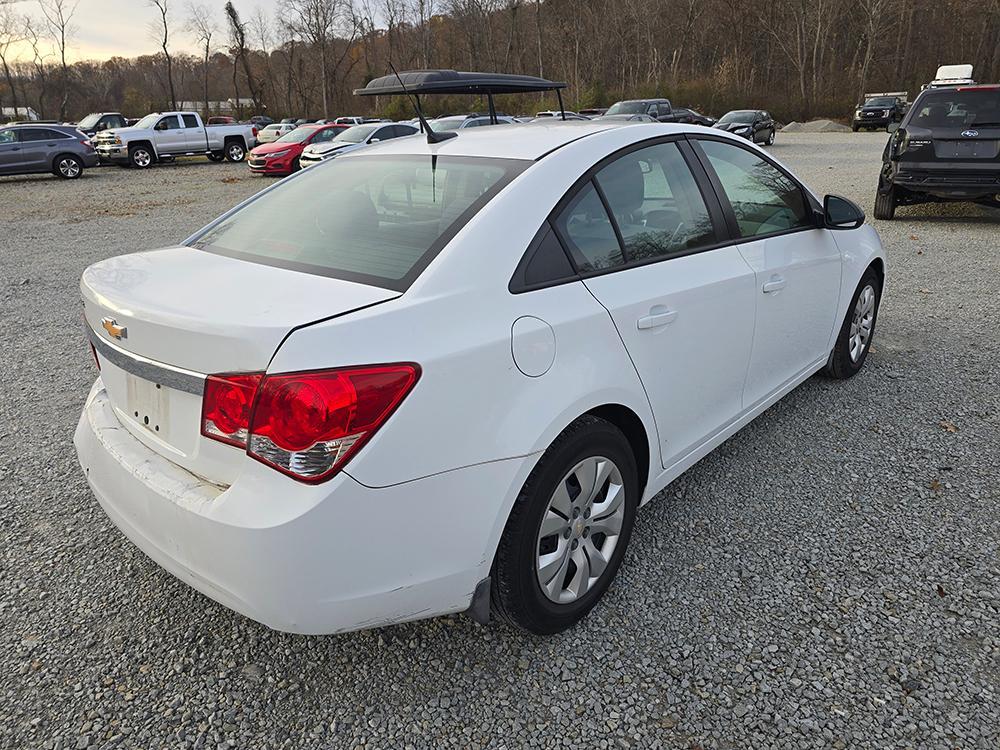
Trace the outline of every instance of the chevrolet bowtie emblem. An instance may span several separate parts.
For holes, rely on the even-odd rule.
[[[118,340],[127,338],[127,327],[118,325],[114,319],[109,317],[102,318],[101,324],[110,336]]]

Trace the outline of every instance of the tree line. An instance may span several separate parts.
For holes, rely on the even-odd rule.
[[[410,115],[404,101],[357,99],[351,92],[389,69],[447,68],[532,74],[567,82],[566,105],[570,108],[605,106],[620,98],[658,96],[714,114],[741,107],[765,108],[782,120],[844,115],[866,90],[908,90],[913,96],[941,64],[973,62],[979,81],[1000,81],[1000,0],[960,3],[953,0],[771,0],[761,3],[738,0],[277,0],[273,15],[259,9],[245,16],[238,2],[148,0],[150,55],[68,63],[67,52],[76,31],[76,11],[85,0],[0,0],[0,106],[33,108],[44,118],[68,120],[90,111],[120,110],[132,117],[196,100],[207,114],[211,102],[233,100],[240,115],[327,117],[343,114]],[[501,99],[500,107],[512,114],[552,107],[555,99],[533,95]],[[469,99],[426,98],[430,114],[465,111],[483,106]]]

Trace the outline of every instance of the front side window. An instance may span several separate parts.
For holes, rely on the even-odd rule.
[[[501,159],[440,156],[368,155],[338,158],[310,170],[259,197],[197,237],[193,247],[246,260],[405,291],[423,268],[463,225],[531,162]]]
[[[337,128],[326,128],[316,133],[316,134],[310,142],[313,143],[321,143],[333,140],[339,131]]]
[[[180,127],[178,119],[176,116],[171,115],[163,118],[157,123],[156,128],[158,130],[166,130],[177,129]]]
[[[667,142],[633,151],[619,158],[598,172],[596,179],[604,194],[622,237],[627,262],[681,254],[693,249],[715,243],[716,237],[710,214],[695,180],[676,144]]]
[[[18,132],[13,129],[4,129],[0,131],[0,145],[5,144],[10,144],[18,142]]]
[[[742,237],[753,237],[813,226],[810,212],[803,193],[792,179],[776,167],[748,150],[727,143],[705,140],[699,142],[718,178],[732,207]]]

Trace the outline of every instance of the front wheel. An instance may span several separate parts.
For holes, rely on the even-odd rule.
[[[84,168],[83,164],[80,159],[73,155],[69,154],[58,156],[54,163],[53,168],[54,174],[65,179],[76,179],[82,175]]]
[[[153,163],[153,155],[150,149],[144,146],[134,146],[129,148],[128,153],[130,165],[136,168],[143,169],[150,167]]]
[[[240,162],[244,160],[246,153],[244,145],[241,143],[236,141],[232,141],[226,144],[225,155],[230,162]]]
[[[878,190],[876,194],[874,208],[874,218],[881,220],[893,220],[897,202],[895,190],[895,186],[890,186],[887,191]]]
[[[823,373],[831,378],[840,379],[850,378],[860,371],[869,352],[875,328],[880,301],[881,287],[879,276],[873,268],[869,268],[861,279],[844,320],[832,353]]]
[[[630,538],[639,498],[639,484],[635,458],[623,433],[606,420],[587,415],[573,422],[551,445],[530,474],[513,507],[501,539],[492,571],[491,602],[494,613],[516,626],[536,634],[555,634],[579,622],[599,601],[615,576]]]
[[[770,146],[774,144],[775,140],[775,130],[773,129],[769,131],[769,135],[766,141],[766,145]]]

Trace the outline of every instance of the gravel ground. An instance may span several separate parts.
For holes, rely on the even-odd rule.
[[[137,173],[113,168],[93,170],[74,184],[43,177],[0,179],[0,286],[4,356],[0,362],[0,567],[0,748],[506,748],[574,746],[593,748],[996,748],[1000,742],[1000,564],[996,553],[1000,529],[1000,312],[1000,215],[975,208],[901,208],[897,221],[877,224],[890,254],[890,281],[866,371],[848,383],[812,379],[675,482],[642,513],[617,584],[584,624],[558,637],[539,639],[457,616],[336,637],[298,637],[270,631],[204,598],[157,568],[115,530],[94,502],[76,463],[70,437],[95,369],[81,337],[77,282],[84,267],[103,257],[174,242],[269,181],[250,177],[244,166],[190,162]],[[870,210],[883,134],[780,135],[773,151],[818,190],[846,194]]]

